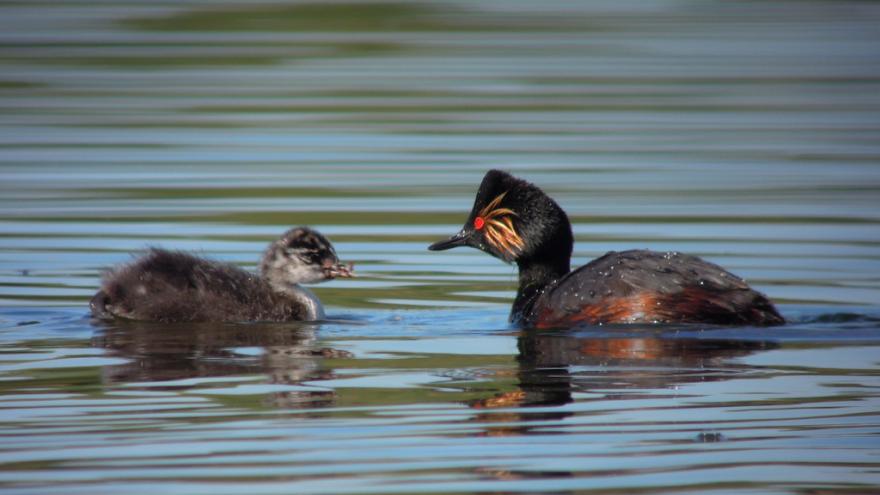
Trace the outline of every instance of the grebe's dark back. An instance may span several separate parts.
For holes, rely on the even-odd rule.
[[[316,320],[324,317],[323,307],[317,297],[299,284],[320,282],[338,277],[352,277],[351,268],[339,262],[333,246],[323,235],[308,227],[298,227],[288,231],[266,249],[260,263],[260,274],[251,273],[232,265],[202,258],[184,252],[153,249],[133,262],[112,270],[105,275],[101,289],[89,303],[94,316],[103,318],[112,317],[164,322],[277,321]]]
[[[432,244],[429,249],[442,250],[464,245],[477,248],[507,262],[516,262],[519,269],[519,287],[510,316],[511,322],[529,327],[554,327],[578,324],[629,323],[693,323],[759,325],[781,325],[785,321],[765,296],[749,287],[743,280],[714,264],[690,255],[639,250],[611,252],[573,271],[569,268],[574,239],[567,216],[557,203],[536,186],[499,170],[491,170],[485,176],[478,191],[472,211],[461,231],[449,239]]]

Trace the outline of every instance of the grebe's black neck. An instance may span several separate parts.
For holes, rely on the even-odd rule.
[[[516,297],[513,304],[510,316],[510,321],[516,323],[530,313],[535,302],[546,287],[555,283],[570,272],[571,245],[568,249],[559,253],[555,256],[535,257],[517,261],[519,272],[519,285]]]
[[[562,208],[537,187],[530,184],[525,184],[527,201],[513,208],[518,214],[518,223],[524,242],[524,248],[515,260],[519,269],[519,286],[510,317],[511,322],[517,323],[530,314],[534,304],[547,287],[555,283],[570,272],[570,263],[573,250],[573,235],[570,221]]]

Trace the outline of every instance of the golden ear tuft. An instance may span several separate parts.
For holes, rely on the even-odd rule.
[[[498,206],[508,192],[504,192],[495,198],[480,211],[478,217],[483,220],[486,241],[497,249],[507,254],[512,258],[521,252],[524,247],[524,242],[516,230],[513,224],[513,217],[518,216],[515,212],[508,208],[499,208]]]

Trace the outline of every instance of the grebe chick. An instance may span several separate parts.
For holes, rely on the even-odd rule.
[[[510,322],[527,327],[559,327],[580,324],[629,323],[691,323],[777,326],[786,322],[770,301],[739,278],[716,265],[690,255],[639,250],[611,252],[573,271],[569,268],[573,245],[571,226],[567,216],[557,203],[536,186],[502,171],[491,170],[485,176],[478,190],[472,210],[464,226],[458,234],[429,246],[429,250],[444,250],[459,246],[471,246],[507,262],[516,262],[519,270],[519,287],[510,315]]]
[[[100,318],[118,317],[130,319],[164,322],[217,322],[318,320],[325,316],[319,299],[300,283],[316,283],[339,277],[352,277],[352,268],[339,262],[333,246],[323,235],[308,227],[297,227],[286,232],[282,237],[270,244],[262,256],[259,275],[232,265],[198,257],[185,252],[154,249],[132,262],[114,269],[104,276],[101,289],[90,302],[92,314]]]

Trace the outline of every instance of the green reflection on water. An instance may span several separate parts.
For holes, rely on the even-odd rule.
[[[443,6],[443,13],[438,7],[419,3],[389,2],[365,3],[331,3],[327,2],[286,5],[262,5],[205,10],[195,10],[158,17],[144,17],[127,20],[125,25],[138,29],[161,31],[378,31],[444,31],[468,28],[449,17],[450,7]],[[470,28],[484,28],[484,25]]]
[[[254,53],[233,56],[228,54],[208,52],[191,56],[167,56],[160,53],[139,55],[127,53],[119,56],[107,55],[99,55],[83,57],[45,58],[37,60],[48,63],[54,62],[68,64],[97,66],[130,69],[163,67],[168,68],[227,67],[268,65],[305,59],[327,59],[335,57],[352,57],[384,54],[402,50],[400,46],[390,43],[359,43],[331,42],[329,43],[298,43],[282,53],[272,56],[279,50],[272,50],[266,54],[254,48]],[[284,49],[284,44],[278,46]]]
[[[38,83],[25,81],[5,80],[0,80],[0,90],[30,89],[46,87],[44,86],[46,85]]]

